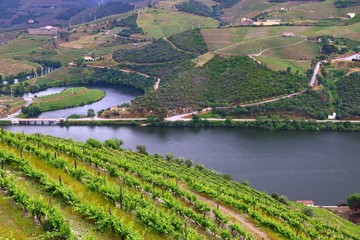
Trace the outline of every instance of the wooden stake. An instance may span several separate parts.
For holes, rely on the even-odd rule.
[[[119,199],[121,211],[123,208],[123,189],[121,185],[120,187],[120,198]]]

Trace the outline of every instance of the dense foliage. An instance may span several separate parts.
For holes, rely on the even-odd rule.
[[[360,210],[360,193],[357,193],[353,194],[347,197],[347,202],[351,210],[356,211]]]
[[[190,68],[179,75],[173,76],[173,80],[161,88],[155,93],[150,92],[137,99],[134,108],[158,110],[161,109],[175,109],[181,107],[207,107],[224,106],[261,100],[275,96],[292,93],[303,90],[308,82],[302,76],[286,72],[279,72],[273,71],[262,65],[257,64],[252,60],[246,57],[238,57],[224,58],[216,57],[201,68]]]
[[[337,92],[338,92],[340,100],[339,105],[339,110],[338,114],[343,117],[345,118],[351,116],[360,116],[360,76],[358,73],[354,73],[349,76],[345,77],[336,83]]]
[[[217,2],[221,4],[224,8],[230,8],[237,4],[237,3],[241,1],[242,0],[215,0],[215,2]]]
[[[213,10],[204,4],[196,0],[188,0],[190,1],[185,1],[181,2],[175,6],[178,10],[202,16],[211,17],[213,14]]]
[[[120,69],[121,68],[130,69],[134,71],[140,72],[151,76],[160,77],[162,78],[163,76],[168,75],[175,74],[176,70],[178,70],[184,62],[185,61],[175,61],[173,62],[158,63],[150,64],[127,64],[123,63],[119,64]]]
[[[335,6],[338,8],[344,8],[351,7],[357,5],[359,5],[359,1],[357,0],[336,0],[335,2]]]
[[[200,54],[203,54],[207,52],[208,52],[208,48],[204,40],[200,31],[200,29],[192,29],[194,30],[189,30],[184,32],[173,35],[168,39],[178,48],[189,52]]]
[[[121,50],[114,53],[113,56],[114,60],[118,62],[123,62],[123,61],[139,63],[157,63],[174,61],[183,60],[189,58],[194,57],[194,55],[181,52],[175,49],[166,41],[162,39],[158,39],[149,44],[144,46],[137,49],[127,50]]]
[[[124,28],[125,27],[127,29],[123,29],[117,34],[124,37],[129,37],[133,34],[138,33],[143,33],[143,30],[139,27],[138,26],[136,21],[137,21],[138,16],[137,14],[133,14],[126,18],[122,19],[118,21],[116,19],[112,21],[112,25],[113,27],[115,26]]]
[[[134,9],[134,6],[127,3],[121,2],[109,1],[99,7],[96,11],[96,15],[99,19],[100,18],[111,15],[123,13],[128,12]]]
[[[275,102],[263,104],[262,105],[247,107],[239,107],[226,109],[222,108],[216,108],[212,111],[214,115],[218,115],[224,118],[230,116],[238,118],[252,116],[250,117],[269,116],[279,116],[283,118],[291,117],[293,118],[300,117],[320,119],[325,119],[330,112],[329,107],[329,97],[326,91],[321,90],[319,91],[314,91],[310,90],[301,95]]]

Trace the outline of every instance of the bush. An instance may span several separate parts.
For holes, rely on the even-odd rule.
[[[142,145],[137,145],[136,148],[138,152],[142,154],[146,154],[147,156],[148,152],[147,154],[147,150],[146,146]]]
[[[109,139],[104,142],[104,146],[114,149],[120,149],[124,142],[123,141],[118,139],[112,138],[113,139]]]
[[[302,208],[302,213],[306,215],[307,216],[311,217],[314,216],[314,210],[312,208],[308,207],[303,209]]]
[[[354,194],[353,194],[347,197],[347,201],[350,209],[354,211],[356,211],[360,210],[360,193],[356,193]]]
[[[102,143],[99,141],[95,139],[91,138],[90,138],[86,141],[86,145],[87,144],[91,146],[96,148],[100,148],[102,147]]]

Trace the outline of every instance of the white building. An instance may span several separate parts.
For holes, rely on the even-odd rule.
[[[333,115],[328,115],[328,119],[331,120],[335,120],[336,118],[336,113],[331,114]]]
[[[354,18],[356,15],[356,13],[347,13],[347,17],[350,18]]]
[[[90,56],[85,56],[84,59],[86,61],[95,61],[95,59]]]

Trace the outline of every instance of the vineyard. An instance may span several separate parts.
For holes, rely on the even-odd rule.
[[[62,139],[38,134],[28,135],[0,130],[0,158],[1,162],[0,187],[0,206],[6,205],[14,207],[1,209],[2,215],[7,215],[9,219],[0,222],[0,235],[12,238],[79,239],[303,239],[360,239],[360,227],[336,216],[325,210],[315,209],[315,216],[306,216],[305,206],[271,197],[267,194],[254,190],[245,183],[238,183],[230,180],[228,176],[206,169],[201,165],[193,166],[192,161],[179,158],[173,158],[171,154],[163,157],[158,154],[149,155],[140,146],[136,152],[120,148],[122,142],[112,139],[101,143],[91,138],[85,143],[76,142],[70,139]],[[11,223],[12,228],[8,227],[7,223]]]

